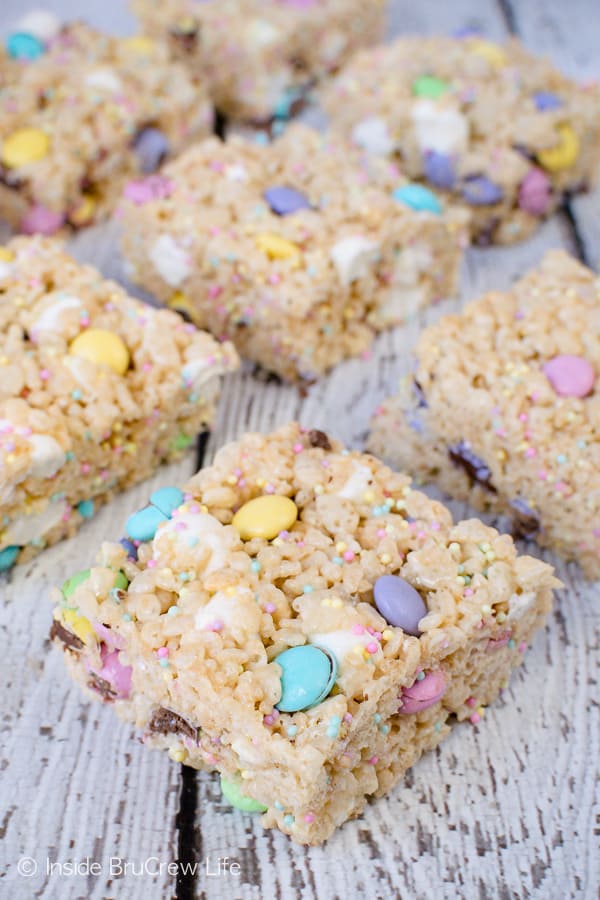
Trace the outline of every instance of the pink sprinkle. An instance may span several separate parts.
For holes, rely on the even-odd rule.
[[[531,447],[525,451],[525,456],[528,458],[532,458],[536,456],[537,455],[537,451],[535,448]]]
[[[214,622],[210,623],[206,626],[206,630],[214,632],[219,632],[224,628],[224,623],[220,620],[215,620]]]
[[[276,611],[276,606],[272,603],[267,603],[264,608],[265,612],[269,613],[267,614],[271,614]]]
[[[369,653],[374,654],[378,651],[379,647],[378,643],[374,642],[369,642],[371,643],[367,644],[366,648]]]
[[[376,765],[379,760],[379,756],[375,755],[368,759],[368,763],[372,765]]]
[[[467,706],[471,707],[471,708],[475,706],[476,702],[475,698],[471,696],[465,701]]]
[[[160,658],[165,658],[169,656],[169,652],[168,647],[165,646],[161,647],[157,650],[157,656]]]
[[[39,371],[40,379],[44,381],[48,380],[50,377],[50,372],[46,369],[45,368]]]
[[[346,562],[351,562],[355,559],[355,554],[352,550],[348,550],[344,552],[343,557]]]
[[[293,449],[294,453],[298,454],[302,452],[304,448],[302,444],[298,443],[297,443],[293,445]]]
[[[352,628],[352,633],[357,635],[361,635],[365,633],[365,628],[362,624],[358,623],[356,623]]]
[[[143,369],[143,371],[147,372],[151,370],[153,367],[151,363],[149,362],[145,362],[142,367]]]
[[[521,642],[518,646],[518,648],[519,652],[523,653],[526,651],[527,647],[527,646],[526,642]]]
[[[347,712],[343,717],[343,721],[347,723],[351,722],[353,719],[353,717],[351,713]]]
[[[547,473],[545,470],[541,470],[538,474],[538,477],[543,481],[547,480]]]
[[[309,824],[313,822],[315,818],[314,814],[310,813],[307,813],[304,817],[304,821]]]
[[[528,419],[528,417],[526,413],[521,413],[518,418],[522,422],[526,422]]]
[[[267,484],[265,487],[265,493],[268,494],[272,494],[275,492],[275,488],[271,484]]]
[[[147,564],[147,568],[155,568],[157,565],[157,561],[152,558],[148,560]]]
[[[472,596],[474,592],[473,589],[469,588],[466,588],[463,593],[465,597],[466,596]]]
[[[471,715],[469,720],[473,725],[478,724],[481,720],[481,716],[476,712]]]
[[[85,463],[84,462],[81,466],[81,470],[82,474],[89,474],[91,468],[89,464]]]
[[[386,531],[383,529],[379,529],[377,532],[377,534],[378,538],[382,539],[386,537]]]
[[[214,299],[218,297],[222,292],[223,288],[219,285],[214,284],[210,286],[208,293],[210,298]]]

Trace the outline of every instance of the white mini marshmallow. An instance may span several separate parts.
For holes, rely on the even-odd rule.
[[[369,489],[373,480],[373,474],[370,468],[366,466],[354,463],[355,471],[346,482],[340,491],[337,492],[339,497],[353,501],[359,502],[364,500],[364,495]]]
[[[388,155],[393,151],[395,146],[390,134],[385,120],[379,117],[371,117],[361,121],[354,126],[352,133],[352,140],[358,146],[371,153],[379,155]]]
[[[169,558],[173,552],[200,557],[203,551],[209,550],[209,554],[204,565],[203,574],[206,575],[225,566],[230,552],[224,526],[214,517],[205,513],[190,513],[175,516],[160,526],[153,540],[153,549],[155,557],[160,560],[163,553]]]
[[[111,93],[118,93],[122,91],[123,87],[123,82],[112,68],[107,66],[94,69],[87,74],[85,78],[85,84],[93,88]]]
[[[309,637],[309,642],[330,652],[336,659],[340,673],[343,669],[345,661],[350,654],[355,654],[356,660],[362,660],[362,653],[357,652],[356,648],[364,648],[375,640],[369,633],[358,635],[349,630],[340,629],[332,632],[314,634]],[[372,656],[376,659],[378,654],[382,654],[380,649]]]
[[[44,43],[47,43],[55,37],[60,30],[61,26],[60,20],[49,10],[39,8],[35,8],[19,19],[13,28],[13,33],[24,33],[29,34],[37,38]]]
[[[151,261],[162,278],[172,287],[177,287],[182,283],[191,271],[191,265],[187,252],[177,244],[173,237],[167,234],[163,234],[152,245],[149,255]]]
[[[510,597],[508,607],[508,613],[506,621],[508,623],[516,621],[522,617],[532,606],[536,600],[534,593],[530,592],[526,592],[522,594],[514,594]]]
[[[377,242],[359,235],[343,238],[331,248],[330,255],[337,270],[343,284],[347,285],[368,274],[369,269],[378,258],[379,248]]]
[[[4,534],[4,546],[24,546],[40,539],[48,532],[60,523],[68,507],[66,500],[55,502],[50,502],[41,513],[21,517],[10,523]]]
[[[242,165],[236,164],[225,167],[225,174],[226,178],[232,181],[244,182],[248,180],[248,174],[246,169]]]
[[[78,309],[82,309],[82,303],[80,299],[74,296],[63,296],[47,307],[43,311],[38,318],[32,325],[30,329],[31,333],[35,335],[40,332],[49,331],[61,331],[61,321],[63,314],[66,310]]]
[[[66,463],[66,454],[58,442],[52,436],[41,434],[33,434],[28,439],[32,452],[30,463],[29,476],[36,478],[51,478]]]
[[[418,145],[422,151],[430,150],[447,155],[461,153],[467,148],[469,130],[467,120],[462,113],[457,110],[449,108],[443,108],[429,99],[423,99],[416,102],[413,106],[411,114],[416,133]]]

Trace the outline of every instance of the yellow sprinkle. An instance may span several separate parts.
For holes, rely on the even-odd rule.
[[[176,762],[181,763],[187,758],[187,753],[186,749],[171,747],[168,752],[169,756],[172,760]]]
[[[251,778],[251,773],[247,770],[242,770],[240,773],[242,779],[247,779]]]
[[[390,563],[391,561],[391,557],[389,554],[385,553],[380,556],[380,560],[382,564],[386,565]]]
[[[31,128],[22,128],[8,135],[3,141],[0,158],[7,168],[17,168],[41,160],[48,154],[50,147],[50,140],[47,134],[39,129]]]
[[[482,608],[482,614],[485,615],[489,615],[491,612],[491,607],[488,605],[484,605]]]
[[[385,629],[382,633],[382,640],[387,641],[391,640],[394,635],[393,631],[389,629]]]
[[[335,597],[332,601],[332,607],[335,608],[340,608],[343,606],[343,602],[339,597]]]
[[[375,497],[372,491],[369,491],[365,492],[364,497],[365,502],[370,503],[374,501]]]
[[[237,484],[237,477],[233,475],[229,476],[228,476],[226,480],[228,484],[234,485]]]
[[[263,233],[256,236],[257,247],[261,250],[271,259],[287,259],[295,257],[299,257],[301,251],[299,247],[292,242],[273,233]]]
[[[482,706],[481,706],[477,708],[477,712],[480,717],[483,717],[485,713],[485,708]]]
[[[319,495],[323,494],[324,490],[323,486],[319,484],[318,484],[314,486],[314,490],[315,494]]]
[[[14,258],[14,253],[6,247],[0,247],[0,262],[11,262]]]
[[[537,155],[537,160],[543,167],[549,171],[554,172],[570,168],[574,165],[579,155],[580,147],[579,139],[577,135],[570,125],[564,123],[557,126],[559,141],[555,146],[545,150],[540,151]]]
[[[340,541],[336,543],[336,551],[339,553],[343,553],[347,548],[347,544],[343,541]]]
[[[155,42],[151,39],[142,35],[136,35],[131,37],[123,39],[121,42],[122,47],[134,53],[145,55],[151,54],[155,48]]]

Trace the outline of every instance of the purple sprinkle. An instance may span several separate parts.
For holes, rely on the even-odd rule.
[[[428,182],[434,186],[443,189],[450,189],[454,186],[455,180],[455,176],[453,160],[450,156],[434,151],[427,151],[424,155],[424,166],[425,176]]]
[[[266,189],[263,196],[273,212],[278,215],[283,216],[295,213],[303,209],[311,209],[310,203],[304,194],[292,188],[285,186],[275,186]]]
[[[540,111],[548,111],[563,107],[563,101],[554,93],[547,91],[541,91],[534,94],[533,97],[536,107]]]
[[[127,556],[133,560],[137,560],[138,556],[137,548],[134,543],[126,538],[122,538],[120,541],[121,546],[126,550]]]
[[[463,185],[462,194],[467,203],[474,206],[481,206],[492,205],[501,201],[503,197],[503,193],[500,187],[485,176],[473,176],[466,179]]]

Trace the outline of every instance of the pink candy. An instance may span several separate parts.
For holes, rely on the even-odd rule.
[[[132,668],[121,664],[119,657],[119,651],[115,650],[110,650],[105,644],[101,644],[101,651],[102,667],[98,673],[98,676],[110,684],[116,694],[117,698],[127,698],[131,690]]]
[[[41,205],[35,205],[30,208],[21,221],[20,226],[20,230],[25,234],[31,235],[34,234],[51,235],[57,232],[62,226],[65,220],[64,215],[59,213],[54,212]]]
[[[518,194],[518,200],[519,206],[523,211],[535,216],[541,216],[545,214],[551,202],[551,183],[547,175],[540,168],[531,168],[521,183]]]
[[[499,649],[505,646],[510,641],[512,631],[508,630],[501,634],[498,638],[488,640],[487,649],[490,650],[494,650]]]
[[[556,356],[543,366],[543,370],[554,390],[560,396],[581,398],[586,396],[592,391],[595,381],[595,372],[591,364],[584,358],[568,354]]]
[[[398,712],[407,715],[414,714],[426,709],[438,702],[446,692],[446,683],[444,674],[439,670],[428,672],[422,680],[417,680],[409,687],[403,690],[400,698],[402,702]]]
[[[173,184],[169,178],[156,174],[143,179],[133,180],[127,183],[124,189],[124,197],[139,206],[152,201],[167,198],[170,196],[173,190]]]

